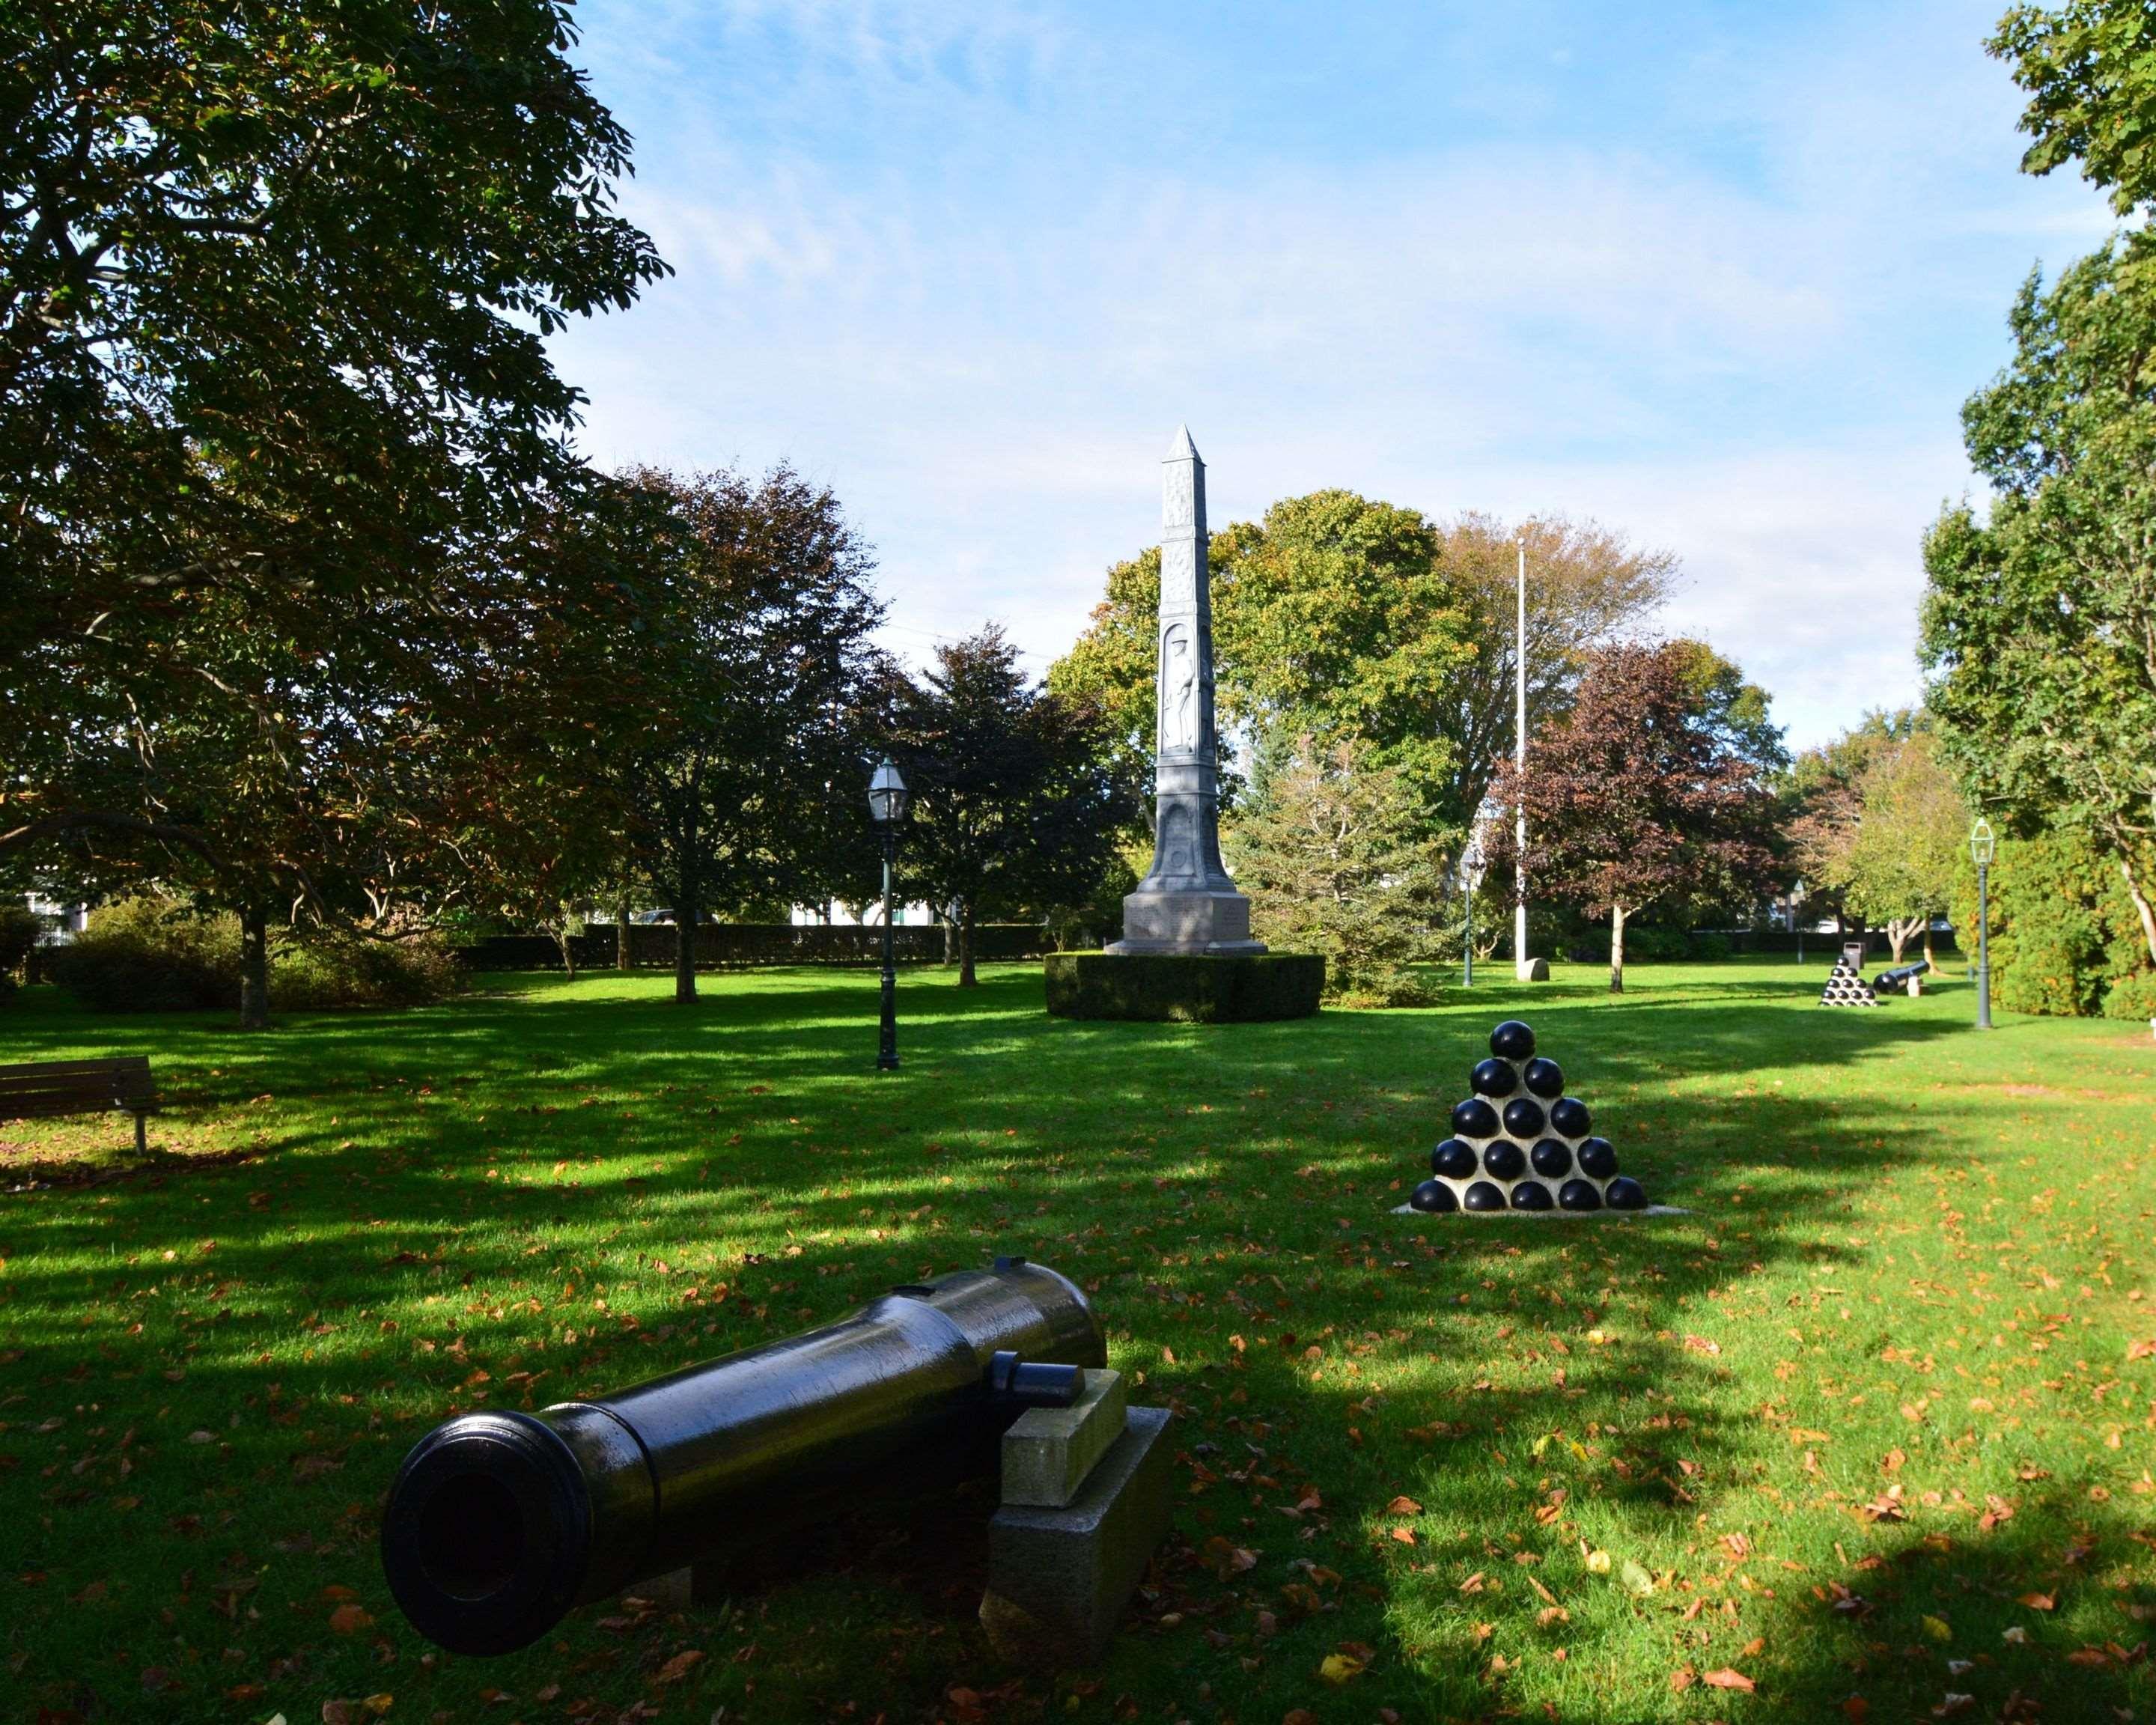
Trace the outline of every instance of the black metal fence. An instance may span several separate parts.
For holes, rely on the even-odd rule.
[[[881,962],[882,929],[875,926],[714,923],[701,925],[695,931],[695,962],[699,971],[799,965],[875,968]],[[493,936],[459,949],[459,957],[472,970],[542,970],[562,968],[562,952],[553,938],[543,935]],[[1048,930],[1034,924],[984,924],[973,929],[973,955],[982,962],[1033,960],[1055,948]],[[941,926],[901,925],[893,930],[896,962],[907,965],[943,963],[947,943],[955,958],[957,937]],[[635,968],[671,969],[675,961],[676,930],[671,924],[631,924],[628,928],[630,965]],[[619,930],[605,925],[570,939],[570,950],[578,969],[612,968],[617,963]]]

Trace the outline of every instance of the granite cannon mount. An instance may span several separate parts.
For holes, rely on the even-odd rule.
[[[998,1258],[994,1266],[898,1287],[837,1322],[598,1398],[540,1410],[466,1413],[434,1429],[408,1455],[390,1492],[381,1533],[383,1567],[396,1603],[420,1633],[454,1653],[496,1656],[531,1645],[575,1606],[694,1567],[699,1592],[725,1586],[731,1560],[792,1529],[837,1519],[865,1502],[919,1500],[1009,1466],[1004,1439],[1029,1414],[1065,1411],[1090,1433],[1089,1462],[1072,1484],[1101,1499],[1065,1546],[1072,1599],[1035,1591],[1029,1620],[1068,1633],[1048,1635],[1061,1660],[1097,1653],[1168,1520],[1166,1413],[1113,1404],[1114,1430],[1102,1427],[1105,1339],[1086,1296],[1059,1273],[1019,1258]],[[1105,1527],[1117,1542],[1112,1562],[1095,1561]]]

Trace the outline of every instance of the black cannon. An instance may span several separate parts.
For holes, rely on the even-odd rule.
[[[844,1319],[823,1327],[662,1377],[601,1399],[557,1404],[532,1414],[511,1411],[462,1414],[431,1431],[408,1454],[389,1495],[381,1536],[385,1575],[400,1609],[423,1635],[455,1653],[493,1656],[531,1645],[573,1607],[690,1563],[709,1561],[877,1495],[923,1490],[993,1471],[1003,1432],[1029,1406],[1068,1406],[1081,1390],[1080,1368],[1106,1365],[1104,1337],[1084,1294],[1056,1271],[1019,1259],[998,1259],[994,1266],[896,1288]]]
[[[1928,973],[1932,968],[1928,960],[1919,960],[1912,963],[1885,971],[1875,978],[1872,984],[1875,993],[1883,993],[1890,990],[1906,991],[1906,986],[1910,981]]]

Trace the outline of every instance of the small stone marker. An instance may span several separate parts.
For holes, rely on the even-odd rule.
[[[1120,1431],[1064,1506],[1050,1507],[1009,1501],[1013,1476],[1005,1473],[1005,1503],[990,1522],[989,1576],[978,1615],[993,1646],[1003,1658],[1038,1668],[1081,1666],[1097,1662],[1112,1638],[1117,1620],[1170,1522],[1172,1510],[1168,1409],[1131,1406],[1122,1413]],[[1100,1386],[1096,1407],[1123,1399],[1117,1373],[1088,1373],[1086,1399],[1096,1399],[1096,1378],[1117,1378],[1113,1386]],[[1037,1489],[1029,1460],[1019,1491]],[[1007,1465],[1014,1453],[1008,1438],[1004,1452]]]
[[[1067,1409],[1032,1409],[1022,1415],[1004,1435],[1001,1463],[1002,1499],[1004,1504],[1061,1508],[1069,1506],[1104,1454],[1123,1433],[1127,1396],[1120,1372],[1092,1368],[1085,1373],[1085,1386],[1077,1402]]]

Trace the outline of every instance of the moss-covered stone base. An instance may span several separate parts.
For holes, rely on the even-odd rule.
[[[1081,1019],[1213,1023],[1289,1019],[1312,1015],[1319,1009],[1326,965],[1321,955],[1288,953],[1232,955],[1052,953],[1045,960],[1047,1009],[1051,1015]]]

